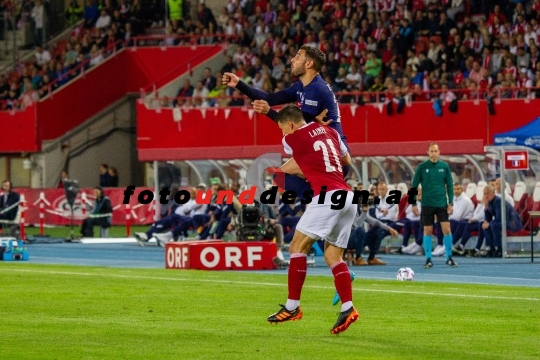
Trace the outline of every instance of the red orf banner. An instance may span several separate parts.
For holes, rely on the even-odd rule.
[[[45,198],[51,205],[45,205],[45,217],[44,221],[46,225],[69,225],[71,221],[71,209],[66,199],[65,192],[63,189],[42,189],[14,188],[13,190],[20,194],[24,194],[28,208],[25,214],[25,218],[26,224],[35,225],[39,224],[39,201],[40,192],[44,192]],[[154,220],[154,206],[155,200],[147,204],[142,204],[138,202],[138,194],[144,190],[149,190],[153,192],[153,188],[138,187],[130,199],[130,205],[131,225],[140,225],[151,224]],[[82,220],[90,215],[95,201],[93,188],[84,188],[80,189],[74,204],[74,222],[78,224],[82,223]],[[124,188],[104,188],[105,195],[110,199],[113,209],[112,225],[126,225],[126,211],[123,203],[124,197]],[[86,214],[83,215],[83,202],[81,198],[84,192],[86,195]]]
[[[166,244],[165,253],[165,264],[167,269],[188,269],[211,270],[269,270],[277,268],[272,259],[276,256],[277,252],[276,244],[270,241],[238,242],[225,242],[219,241],[201,241],[171,242]]]

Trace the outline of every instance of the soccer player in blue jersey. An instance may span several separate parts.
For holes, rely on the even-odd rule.
[[[222,80],[224,84],[237,89],[253,100],[254,111],[265,114],[274,121],[277,113],[269,107],[289,103],[295,103],[300,108],[307,123],[315,121],[333,128],[338,132],[342,140],[347,147],[346,138],[343,133],[337,100],[329,84],[325,82],[319,74],[325,63],[325,55],[317,48],[304,45],[291,60],[291,75],[300,79],[287,89],[273,93],[268,93],[252,88],[242,81],[233,73],[224,73]],[[298,194],[302,194],[307,189],[305,180],[286,173],[285,184],[285,190],[294,190]],[[327,109],[326,121],[316,117]],[[345,177],[351,167],[347,166],[343,168]]]

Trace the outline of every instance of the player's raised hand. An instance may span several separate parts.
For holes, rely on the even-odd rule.
[[[326,110],[325,108],[320,114],[315,117],[315,119],[318,123],[322,125],[326,125],[330,124],[333,120],[329,119],[331,120],[325,121],[323,120],[328,112],[327,108]]]
[[[225,72],[222,77],[222,81],[223,85],[226,85],[230,87],[236,87],[239,82],[239,78],[238,76],[234,74],[229,72]]]
[[[267,101],[263,100],[255,100],[251,103],[255,112],[265,115],[269,112],[270,108],[270,107]]]

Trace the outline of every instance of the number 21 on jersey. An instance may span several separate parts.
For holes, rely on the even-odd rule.
[[[326,143],[320,140],[315,141],[313,145],[315,151],[322,150],[323,158],[326,168],[326,172],[332,172],[336,171],[336,165],[338,172],[342,172],[341,160],[331,139],[326,139]],[[332,160],[329,155],[328,148],[329,147],[332,153]],[[335,166],[330,163],[334,160]]]

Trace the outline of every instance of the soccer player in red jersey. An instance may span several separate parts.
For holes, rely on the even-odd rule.
[[[316,122],[306,123],[300,110],[292,105],[283,108],[276,117],[278,124],[284,135],[283,140],[285,151],[293,157],[280,168],[283,172],[303,177],[311,183],[315,195],[297,225],[293,239],[290,245],[290,264],[288,272],[288,299],[279,311],[269,316],[267,321],[274,323],[301,319],[303,315],[299,305],[301,292],[307,272],[307,254],[314,242],[320,239],[325,239],[325,261],[332,271],[336,288],[342,302],[341,312],[330,333],[335,334],[345,331],[360,316],[352,304],[352,288],[350,274],[346,264],[342,260],[344,250],[347,246],[351,228],[358,208],[352,201],[353,195],[343,177],[343,166],[350,164],[351,158],[337,131],[329,127],[320,125]]]

